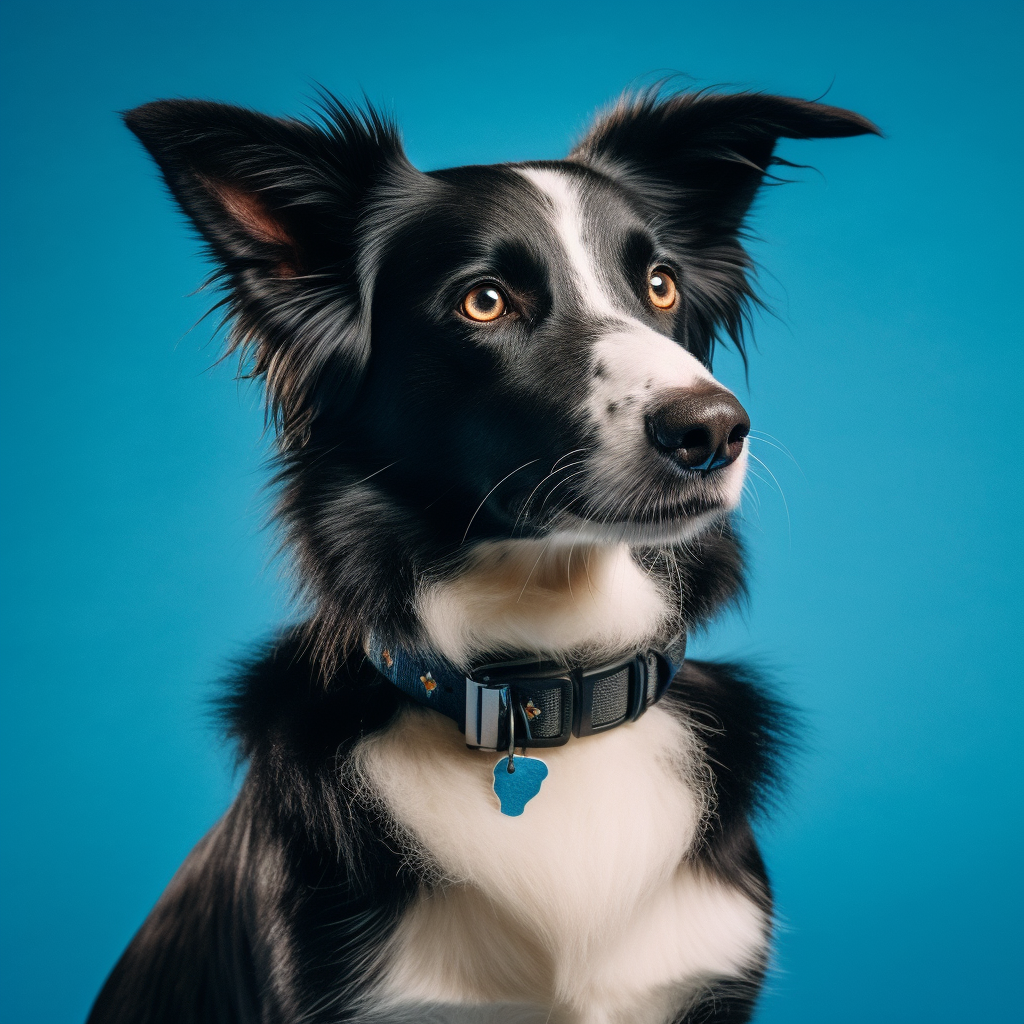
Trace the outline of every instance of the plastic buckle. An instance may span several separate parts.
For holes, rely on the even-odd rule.
[[[572,674],[563,667],[530,659],[487,665],[474,670],[474,678],[466,678],[466,736],[468,745],[497,750],[506,748],[508,741],[508,701],[517,717],[515,727],[517,746],[540,748],[564,745],[573,733],[575,688]],[[557,691],[557,701],[543,701],[550,708],[555,704],[560,710],[561,716],[555,735],[537,735],[536,721],[532,725],[524,710],[531,701],[542,707],[541,695],[551,698],[552,691]],[[504,690],[506,703],[499,706],[489,692]],[[543,732],[550,732],[549,720],[545,719]]]
[[[502,734],[508,730],[506,725],[510,697],[508,685],[495,686],[477,682],[467,676],[466,681],[465,735],[467,746],[490,750],[501,749],[504,738]]]

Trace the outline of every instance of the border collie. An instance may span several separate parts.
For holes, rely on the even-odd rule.
[[[239,666],[222,714],[249,770],[234,805],[189,856],[105,983],[90,1022],[268,1022],[529,1021],[574,1024],[748,1021],[768,963],[772,926],[771,889],[749,824],[772,781],[786,713],[741,666],[684,660],[686,635],[742,590],[741,548],[729,520],[745,481],[749,420],[740,403],[710,373],[716,338],[742,344],[752,265],[741,244],[745,216],[772,163],[776,140],[853,136],[878,131],[859,114],[811,102],[757,93],[647,93],[622,99],[563,160],[417,171],[406,158],[395,126],[373,110],[354,111],[328,97],[315,124],[199,100],[149,102],[124,116],[206,244],[231,324],[229,347],[263,384],[277,442],[277,518],[292,556],[305,616]]]

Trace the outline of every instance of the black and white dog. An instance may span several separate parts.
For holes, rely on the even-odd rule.
[[[209,248],[243,364],[263,381],[278,440],[280,520],[308,616],[241,667],[223,710],[249,771],[233,807],[193,851],[115,968],[94,1006],[91,1022],[339,1022],[343,1021],[736,1022],[749,1019],[770,952],[772,896],[749,822],[772,779],[785,714],[739,666],[682,661],[686,635],[742,589],[741,553],[729,519],[740,498],[747,458],[747,414],[709,372],[716,337],[741,343],[751,267],[740,241],[745,215],[771,164],[777,139],[851,136],[877,131],[864,117],[831,106],[762,94],[708,92],[628,97],[598,121],[566,160],[417,172],[405,157],[395,128],[375,112],[357,113],[329,100],[315,125],[207,102],[167,101],[144,105],[125,116]]]

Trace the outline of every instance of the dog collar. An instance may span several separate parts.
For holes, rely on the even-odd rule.
[[[605,731],[635,720],[660,699],[684,661],[685,634],[666,651],[644,650],[623,661],[591,667],[572,667],[531,659],[487,663],[472,670],[468,675],[437,655],[397,646],[373,635],[367,645],[367,655],[380,674],[413,700],[454,720],[472,748],[506,751],[514,734],[516,747],[550,747],[565,744],[571,736],[579,737]]]

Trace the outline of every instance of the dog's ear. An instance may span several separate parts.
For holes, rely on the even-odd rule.
[[[229,348],[241,350],[251,373],[265,375],[268,406],[286,431],[301,426],[325,397],[337,402],[356,381],[368,354],[368,325],[360,307],[356,260],[357,227],[374,189],[393,169],[409,170],[396,129],[372,110],[357,114],[331,101],[325,108],[323,125],[279,119],[241,108],[202,101],[156,101],[127,112],[123,120],[155,159],[172,195],[197,228],[218,268],[213,277],[227,288],[226,308],[232,321]]]
[[[666,229],[690,255],[696,275],[706,286],[690,295],[693,335],[687,339],[688,346],[709,363],[716,331],[723,329],[741,349],[745,306],[753,297],[747,277],[749,261],[738,240],[750,205],[772,164],[791,165],[773,155],[778,138],[809,139],[881,134],[874,124],[854,112],[813,102],[759,93],[686,92],[662,99],[656,90],[621,100],[607,115],[600,117],[568,158],[627,181],[650,198]]]
[[[706,92],[681,94],[660,100],[652,93],[622,100],[610,113],[599,119],[570,155],[570,159],[591,164],[611,165],[648,175],[686,192],[692,203],[695,226],[711,234],[735,234],[771,164],[784,162],[772,157],[778,138],[806,139],[847,137],[880,132],[874,124],[854,112],[813,102],[757,93],[720,94]]]

